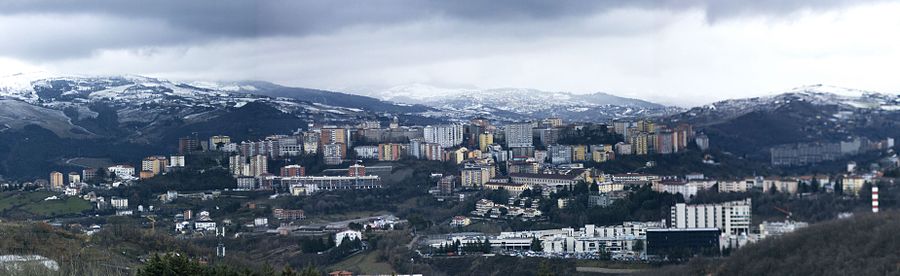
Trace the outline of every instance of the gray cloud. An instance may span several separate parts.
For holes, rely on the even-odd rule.
[[[513,86],[584,93],[602,90],[670,103],[693,104],[711,99],[707,96],[731,88],[734,94],[716,96],[720,98],[820,82],[877,90],[897,84],[883,69],[855,70],[850,68],[882,68],[900,61],[900,41],[883,34],[896,33],[890,15],[856,16],[848,23],[819,11],[853,11],[846,8],[865,1],[827,0],[820,1],[654,0],[613,1],[553,0],[439,1],[387,0],[344,1],[238,1],[228,0],[186,1],[166,0],[144,1],[93,0],[73,1],[13,0],[0,2],[0,62],[7,58],[62,72],[94,74],[140,74],[177,79],[225,80],[260,79],[290,85],[332,89],[377,89],[414,82],[461,86],[502,87]],[[865,4],[857,8],[873,13]],[[804,18],[822,19],[808,23]]]
[[[162,22],[176,29],[184,29],[202,39],[222,37],[298,36],[327,33],[349,27],[361,25],[392,25],[436,18],[465,21],[472,21],[486,24],[540,20],[554,20],[595,14],[621,8],[662,9],[676,9],[697,8],[705,10],[708,18],[715,20],[741,15],[756,14],[782,15],[805,9],[821,10],[841,7],[868,1],[838,0],[810,1],[788,0],[756,0],[752,1],[736,0],[638,0],[626,1],[604,0],[594,1],[572,0],[501,0],[491,1],[469,0],[444,1],[384,0],[351,1],[347,0],[315,1],[289,1],[285,0],[263,1],[219,0],[193,1],[171,0],[140,1],[98,0],[76,1],[29,0],[13,0],[0,3],[0,14],[12,15],[21,14],[93,14],[130,19],[139,19]]]

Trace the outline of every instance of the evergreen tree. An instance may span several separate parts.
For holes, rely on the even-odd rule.
[[[530,250],[536,252],[541,252],[543,251],[542,244],[540,240],[536,238],[533,238],[531,243]]]
[[[636,240],[634,245],[633,246],[633,250],[638,252],[642,252],[644,249],[644,241],[642,240]]]
[[[281,274],[281,276],[298,276],[298,273],[293,270],[290,266],[285,266],[282,271]],[[318,275],[320,274],[316,274],[314,275]]]

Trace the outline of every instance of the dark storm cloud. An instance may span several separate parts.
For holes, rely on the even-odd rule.
[[[190,30],[195,38],[204,39],[212,37],[298,36],[327,33],[347,27],[359,25],[390,25],[416,21],[435,17],[453,20],[472,21],[488,24],[499,22],[513,22],[521,20],[553,20],[562,18],[583,16],[619,8],[664,9],[674,9],[697,8],[705,10],[709,19],[714,20],[740,15],[755,14],[768,14],[781,15],[804,9],[828,9],[861,2],[848,0],[805,1],[777,0],[688,0],[684,1],[668,0],[595,1],[573,0],[497,0],[493,1],[471,0],[439,1],[389,0],[346,1],[342,0],[316,1],[248,1],[226,0],[193,1],[173,0],[139,1],[103,0],[69,1],[15,0],[0,2],[0,14],[97,14],[114,17],[146,19],[163,22],[176,28]]]

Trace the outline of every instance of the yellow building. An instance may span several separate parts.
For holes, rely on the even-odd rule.
[[[156,175],[151,171],[145,170],[143,170],[139,172],[139,178],[143,180],[152,178]]]
[[[587,160],[588,158],[588,147],[585,145],[575,145],[573,146],[572,147],[572,157],[574,162],[582,162]]]
[[[529,188],[529,186],[524,184],[504,183],[488,182],[483,185],[483,189],[496,190],[503,189],[509,192],[510,196],[516,197]]]
[[[551,127],[560,127],[564,124],[563,123],[561,118],[554,117],[552,118],[547,118],[543,120],[543,123],[548,126]]]
[[[76,172],[72,172],[68,174],[69,185],[70,184],[77,184],[82,182],[81,177],[81,175]]]
[[[631,137],[632,152],[636,155],[647,155],[649,152],[649,143],[648,145],[649,139],[648,134],[643,132],[638,134]]]
[[[493,134],[489,133],[481,133],[483,134],[479,134],[479,148],[482,152],[486,152],[487,151],[489,146],[494,143]]]
[[[650,133],[655,132],[655,125],[653,122],[646,120],[642,120],[637,123],[637,127],[638,131]]]
[[[461,172],[460,182],[462,187],[469,188],[480,187],[486,183],[495,176],[495,171],[493,166],[484,166],[480,167],[474,167],[464,168]]]
[[[55,171],[50,174],[50,188],[53,190],[62,190],[65,184],[64,181],[64,175],[60,172]]]
[[[141,171],[148,171],[152,173],[152,177],[158,175],[164,171],[168,165],[168,159],[164,156],[152,156],[146,158],[142,160],[142,164]]]
[[[778,192],[791,194],[795,194],[798,192],[799,184],[799,180],[791,178],[773,177],[768,177],[763,180],[763,193],[770,193],[773,189]]]
[[[468,155],[467,154],[468,150],[464,147],[450,152],[449,160],[455,163],[456,164],[460,164],[464,161],[465,161]]]
[[[609,157],[610,152],[602,150],[603,149],[597,149],[592,152],[592,161],[599,163],[607,162],[610,158]]]
[[[847,176],[842,179],[842,184],[843,194],[848,195],[858,196],[860,191],[862,187],[866,182],[866,178],[859,176]]]
[[[378,157],[379,161],[396,161],[400,159],[402,150],[402,145],[393,143],[389,143],[387,144],[379,144],[378,149]]]
[[[482,158],[482,151],[478,149],[470,151],[467,154],[467,158],[470,159]]]
[[[232,142],[229,136],[217,135],[216,136],[212,136],[209,140],[210,144],[209,147],[212,148],[216,149]]]

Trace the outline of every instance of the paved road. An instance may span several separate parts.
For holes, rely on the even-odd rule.
[[[409,244],[407,244],[407,248],[411,250],[415,245],[417,241],[421,236],[416,234]]]

